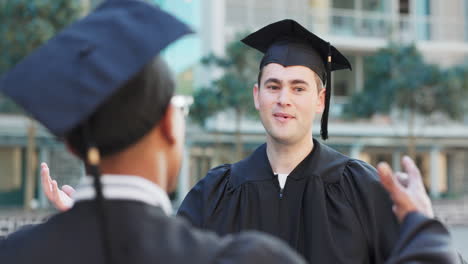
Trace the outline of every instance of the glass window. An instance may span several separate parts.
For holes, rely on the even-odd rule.
[[[382,0],[362,0],[362,5],[363,10],[368,11],[383,11],[384,7],[384,4]]]
[[[409,0],[400,0],[399,3],[399,10],[400,14],[409,14],[410,12],[410,4]]]
[[[353,0],[333,0],[332,5],[333,8],[342,9],[354,9],[355,5],[355,1]]]
[[[211,157],[208,152],[206,154],[206,149],[199,147],[195,147],[191,149],[190,168],[191,176],[190,174],[191,182],[191,186],[192,186],[198,182],[198,181],[204,177],[211,167]]]
[[[465,0],[464,6],[465,8],[465,18],[464,16],[465,24],[465,41],[467,41],[468,43],[468,0]]]
[[[356,75],[357,71],[355,70],[352,71],[348,70],[342,70],[336,71],[332,74],[332,79],[333,85],[332,89],[334,96],[342,97],[346,97],[351,95],[355,91]],[[356,59],[354,55],[345,55],[353,67],[356,65]]]

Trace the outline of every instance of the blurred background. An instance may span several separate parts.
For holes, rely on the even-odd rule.
[[[329,41],[350,59],[354,70],[333,73],[333,90],[328,145],[352,157],[366,161],[375,166],[380,161],[388,161],[396,170],[400,169],[400,159],[405,154],[413,157],[421,169],[425,185],[433,200],[436,215],[450,226],[455,242],[466,258],[468,235],[468,0],[176,0],[149,0],[192,26],[197,33],[178,42],[163,52],[177,79],[177,93],[190,109],[187,132],[185,158],[173,204],[177,207],[188,191],[210,168],[225,163],[232,163],[244,157],[265,141],[264,130],[253,107],[252,88],[256,81],[261,55],[238,42],[243,36],[272,22],[291,17],[323,38]],[[40,188],[39,165],[42,160],[48,163],[53,177],[60,185],[67,184],[75,186],[84,172],[82,164],[67,152],[64,145],[7,98],[0,94],[0,237],[27,223],[39,223],[54,212]],[[0,0],[0,74],[4,73],[47,39],[97,6],[103,0]],[[314,126],[314,136],[319,134],[318,121]]]

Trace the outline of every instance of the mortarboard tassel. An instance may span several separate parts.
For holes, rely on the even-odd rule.
[[[104,252],[104,263],[108,264],[112,264],[111,257],[110,245],[109,236],[109,232],[107,224],[107,215],[104,209],[105,205],[104,200],[102,184],[100,177],[99,162],[100,164],[100,154],[98,149],[92,141],[90,141],[89,130],[88,124],[85,124],[83,129],[84,133],[84,142],[88,142],[88,145],[86,149],[86,159],[85,166],[87,167],[87,171],[94,179],[93,183],[96,194],[95,200],[96,204],[98,220],[98,225],[101,230],[101,239]]]
[[[325,104],[325,105],[321,120],[321,136],[323,140],[329,139],[328,138],[328,120],[330,104],[331,92],[331,66],[332,62],[331,51],[331,46],[329,42],[328,44],[328,52],[326,72],[327,79],[326,83]]]

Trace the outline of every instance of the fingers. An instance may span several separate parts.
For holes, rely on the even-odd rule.
[[[403,204],[407,203],[408,197],[403,187],[400,183],[395,174],[393,174],[392,170],[388,164],[384,162],[378,163],[377,169],[382,183],[384,187],[389,193],[391,197],[397,208]]]
[[[62,211],[62,212],[67,210],[70,208],[71,204],[68,204],[68,202],[64,200],[66,199],[63,193],[58,187],[58,185],[56,181],[54,179],[52,182],[52,190],[53,198],[51,201],[58,210]]]
[[[409,157],[408,156],[404,156],[402,159],[402,165],[405,171],[407,172],[410,179],[411,180],[415,179],[416,180],[420,180],[421,178],[420,172],[413,160]]]
[[[67,195],[70,197],[73,197],[71,196],[75,193],[75,189],[72,187],[68,185],[63,185],[62,187],[62,191]]]
[[[75,191],[71,186],[64,185],[61,191],[58,187],[57,181],[51,179],[49,169],[46,163],[41,163],[41,178],[42,188],[48,199],[57,209],[61,211],[65,211],[69,209],[73,204],[73,200],[71,197]]]
[[[409,157],[405,156],[402,160],[403,169],[408,173],[400,173],[402,172],[393,173],[390,167],[387,163],[380,163],[377,168],[384,188],[388,191],[394,203],[393,210],[401,222],[407,214],[413,211],[418,211],[427,215],[431,215],[432,206],[430,206],[430,202],[424,190],[420,173],[414,162]]]
[[[71,196],[74,191],[74,189],[69,186],[67,187],[70,187],[69,192],[70,190],[70,194],[65,193],[64,191],[59,191],[60,199],[60,209],[61,211],[65,211],[69,209],[73,206],[74,202]]]
[[[57,204],[58,202],[59,204],[60,199],[58,186],[57,181],[53,180],[52,181],[52,200],[51,200],[56,206]]]
[[[377,169],[382,183],[385,189],[391,194],[395,192],[396,185],[393,179],[393,174],[392,170],[389,165],[385,162],[382,162],[378,164]]]
[[[421,189],[425,189],[421,174],[419,169],[416,165],[412,159],[407,156],[404,156],[402,160],[402,165],[404,169],[408,174],[408,187],[412,188]]]
[[[52,188],[52,184],[50,176],[49,169],[46,163],[42,162],[44,163],[41,163],[41,178],[42,188],[45,194],[49,200],[52,200],[53,199]]]
[[[409,178],[407,173],[400,172],[396,172],[395,175],[399,182],[402,186],[407,187],[409,183]]]

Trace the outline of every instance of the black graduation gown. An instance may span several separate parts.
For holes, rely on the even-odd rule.
[[[184,220],[179,218],[166,216],[160,208],[133,201],[115,201],[106,201],[106,209],[108,213],[112,259],[112,264],[145,263],[278,263],[306,263],[301,257],[278,239],[256,233],[244,233],[234,237],[230,236],[219,238],[215,233],[197,230]],[[44,224],[28,227],[10,235],[0,243],[0,264],[28,264],[32,263],[65,264],[83,263],[90,264],[104,264],[100,232],[97,224],[95,212],[95,202],[77,202],[73,208],[67,212],[56,215]]]
[[[225,164],[210,170],[206,176],[194,186],[183,202],[178,212],[180,216],[184,217],[198,227],[213,230],[222,235],[247,230],[260,230],[281,238],[298,251],[311,263],[337,263],[358,264],[371,263],[376,264],[383,263],[390,254],[399,232],[399,225],[393,212],[391,199],[379,182],[376,170],[364,162],[347,157],[314,140],[314,149],[290,174],[282,191],[268,161],[265,144],[256,149],[252,155],[235,164]]]

